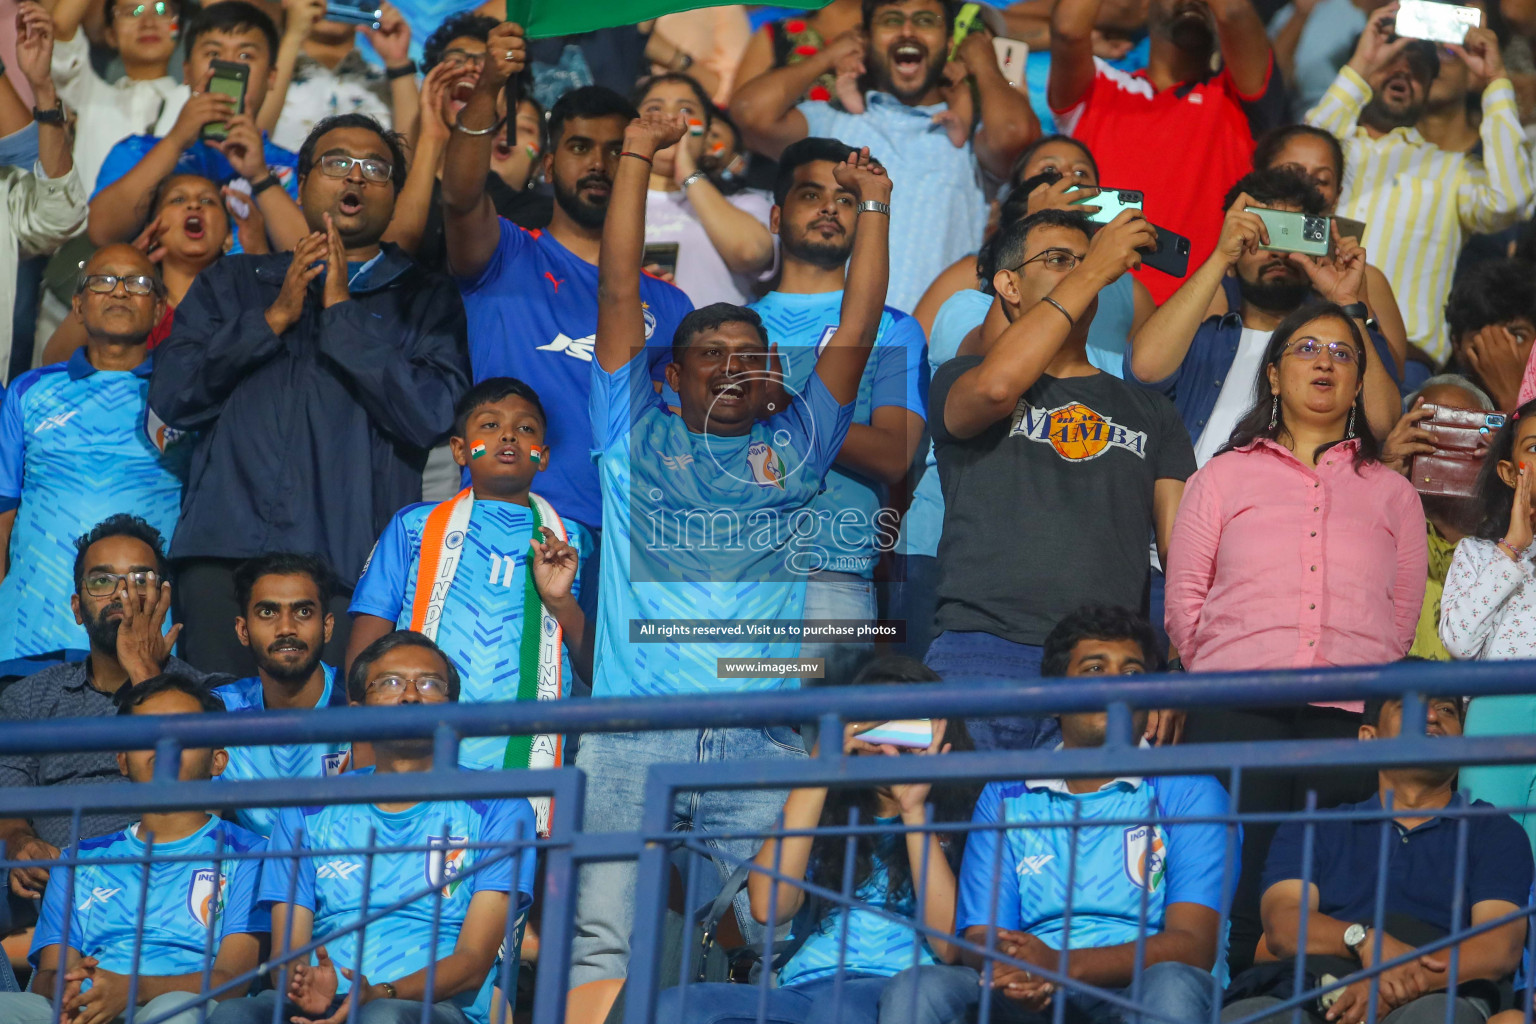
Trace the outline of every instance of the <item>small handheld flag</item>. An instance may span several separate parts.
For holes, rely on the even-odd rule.
[[[484,442],[477,441],[471,447],[470,453],[472,460],[477,459],[485,455],[487,450],[486,446]]]

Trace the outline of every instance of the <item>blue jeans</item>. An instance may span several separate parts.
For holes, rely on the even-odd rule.
[[[873,622],[879,617],[874,586],[870,580],[848,573],[834,572],[820,572],[808,576],[804,609],[801,617],[805,620],[841,619]],[[860,661],[874,649],[871,641],[863,643],[803,642],[798,655],[801,659],[826,658],[824,684],[846,683],[857,669]],[[814,685],[819,681],[813,680],[807,685]]]
[[[692,984],[685,989],[677,987],[665,989],[658,996],[655,1020],[667,1024],[756,1024],[760,1019],[766,1024],[878,1024],[882,1015],[882,993],[888,989],[890,978],[882,976],[844,976],[841,1005],[834,1004],[835,980],[831,977],[768,990],[766,1010],[762,1018],[758,1016],[761,991],[757,985],[735,984]]]
[[[883,1014],[880,1024],[960,1024],[977,1019],[981,997],[978,972],[968,967],[926,966],[907,969],[890,981],[895,1012]],[[1182,963],[1164,962],[1145,967],[1141,977],[1140,1007],[1183,1024],[1199,1024],[1210,1019],[1214,1001],[1220,993],[1210,972]],[[1066,1020],[1071,1024],[1119,1024],[1145,1020],[1150,1024],[1156,1019],[1141,1017],[1088,993],[1067,993]],[[1040,1013],[1026,1010],[995,991],[990,1006],[991,1019],[1016,1024],[1048,1024],[1052,1019],[1051,1007]],[[1129,1000],[1132,988],[1119,989],[1116,994]]]
[[[229,1000],[220,1004],[217,1011],[209,1016],[209,1024],[271,1024],[277,992],[269,990],[253,997]],[[349,1018],[349,1024],[420,1024],[423,1002],[400,999],[378,999],[362,1005],[354,1017]],[[469,1024],[469,1020],[459,1006],[448,1002],[433,1003],[429,1024]],[[290,1005],[285,1005],[280,1019],[286,1022],[298,1011]]]
[[[807,756],[800,736],[791,728],[777,727],[766,729],[717,729],[583,735],[575,763],[588,778],[583,827],[586,832],[638,831],[642,825],[645,783],[650,766],[665,763],[702,764]],[[570,979],[570,988],[595,981],[625,978],[634,920],[637,867],[631,860],[586,864],[580,871]],[[745,860],[753,856],[764,841],[759,837],[720,842],[708,836],[723,831],[766,831],[772,828],[788,794],[780,790],[705,791],[679,792],[670,813],[672,830],[703,832],[706,845]],[[736,906],[738,921],[749,943],[759,939],[763,929],[750,918],[743,893]],[[713,861],[722,883],[734,869],[735,862]]]
[[[54,1018],[51,998],[35,993],[7,993],[0,993],[0,1020],[7,1024],[53,1024]],[[170,992],[141,1004],[136,1014],[138,1020],[149,1021],[197,998],[193,993]],[[165,1019],[163,1024],[200,1024],[200,1008],[194,1007],[184,1012]],[[220,1004],[209,1001],[208,1021],[215,1020],[213,1008]]]
[[[919,659],[924,659],[934,638],[934,619],[937,599],[938,561],[936,557],[924,555],[897,556],[897,576],[891,587],[891,618],[905,621],[906,641],[897,647],[900,653]]]
[[[937,636],[928,650],[925,663],[942,677],[980,677],[1015,683],[1039,679],[1043,651],[1041,646],[1016,643],[984,632],[946,630]],[[978,750],[1024,750],[1055,746],[1060,740],[1059,724],[1055,717],[1001,716],[992,718],[967,720],[967,727]]]

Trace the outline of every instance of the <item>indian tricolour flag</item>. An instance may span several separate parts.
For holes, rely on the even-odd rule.
[[[638,23],[663,15],[717,5],[717,0],[507,0],[507,20],[523,26],[529,38],[546,38]],[[777,6],[801,9],[820,9],[831,0],[780,0]]]

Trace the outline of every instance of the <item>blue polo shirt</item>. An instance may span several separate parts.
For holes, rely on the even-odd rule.
[[[93,197],[125,175],[147,155],[161,139],[153,134],[130,135],[117,143],[109,152],[98,173]],[[202,141],[196,141],[179,156],[173,173],[202,175],[220,186],[242,177],[232,167],[222,153]],[[294,200],[298,201],[297,154],[273,144],[263,131],[264,153],[267,166],[277,177],[281,186]]]
[[[1388,844],[1385,915],[1401,914],[1448,931],[1467,926],[1470,909],[1479,902],[1498,899],[1524,907],[1533,879],[1533,854],[1523,829],[1506,815],[1468,817],[1467,858],[1462,922],[1452,922],[1458,819],[1435,817],[1409,830],[1393,820],[1394,840]],[[1363,922],[1374,921],[1378,858],[1381,844],[1380,820],[1351,820],[1350,813],[1378,811],[1383,807],[1378,795],[1360,803],[1339,806],[1337,820],[1321,820],[1315,825],[1313,883],[1319,890],[1318,912],[1340,920]],[[1272,841],[1262,879],[1265,891],[1277,882],[1302,879],[1303,824],[1290,821],[1280,826]],[[1460,793],[1453,795],[1450,808],[1468,806]],[[1486,801],[1474,800],[1472,807],[1491,807]]]

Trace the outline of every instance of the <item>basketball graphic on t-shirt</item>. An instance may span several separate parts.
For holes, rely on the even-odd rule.
[[[1103,418],[1093,410],[1078,402],[1051,412],[1049,434],[1052,445],[1061,456],[1074,461],[1092,458],[1100,454],[1108,444],[1108,435]]]

